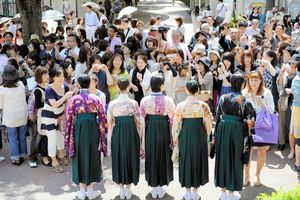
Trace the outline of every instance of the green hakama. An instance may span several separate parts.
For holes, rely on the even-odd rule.
[[[118,117],[115,117],[115,124],[113,128],[111,143],[112,159],[112,178],[115,183],[120,184],[127,185],[132,183],[136,185],[139,181],[140,161],[140,140],[138,132],[134,122],[134,116],[122,116]]]
[[[215,137],[216,141],[216,149],[215,172],[215,185],[218,187],[225,188],[231,191],[238,191],[242,190],[243,184],[243,165],[242,161],[243,147],[243,124],[241,120],[238,116],[230,115],[225,114],[221,116],[221,120],[218,125]]]
[[[73,179],[72,179],[75,184],[83,183],[88,185],[94,182],[100,182],[103,178],[100,159],[101,159],[101,155],[98,150],[100,138],[99,132],[99,126],[97,122],[97,113],[84,113],[78,115],[75,121],[75,153],[72,159],[72,174]]]
[[[146,120],[145,146],[145,177],[147,182],[149,186],[154,187],[162,186],[167,185],[173,180],[173,164],[171,160],[171,156],[172,154],[170,146],[171,142],[171,136],[168,118],[167,116],[155,115],[147,115]]]
[[[197,188],[204,185],[208,182],[209,178],[208,169],[208,153],[207,134],[203,122],[203,118],[184,118],[182,124],[182,128],[180,132],[178,140],[179,148],[179,182],[181,183],[181,187],[191,188],[192,187]]]

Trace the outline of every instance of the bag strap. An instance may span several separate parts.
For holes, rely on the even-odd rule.
[[[222,3],[222,6],[220,10],[217,14],[217,17],[219,15],[222,10],[224,6],[224,3]]]

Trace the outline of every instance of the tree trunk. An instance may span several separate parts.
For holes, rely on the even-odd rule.
[[[41,0],[16,0],[16,4],[21,16],[22,28],[22,32],[23,38],[25,43],[27,43],[30,38],[31,34],[38,34],[41,38],[42,28],[42,17]]]
[[[275,6],[275,0],[266,0],[266,5],[265,12],[267,12],[267,11],[272,9],[273,6]]]

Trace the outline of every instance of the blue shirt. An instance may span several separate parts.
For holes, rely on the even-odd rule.
[[[88,12],[90,13],[86,13],[85,16],[85,25],[90,27],[94,26],[98,26],[99,24],[99,20],[95,12]]]
[[[293,102],[293,106],[300,106],[300,73],[298,70],[297,74],[293,80],[291,89],[292,89],[293,96],[294,98]]]

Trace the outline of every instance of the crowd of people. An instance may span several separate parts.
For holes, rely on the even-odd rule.
[[[292,20],[289,14],[279,14],[276,6],[268,13],[268,17],[262,20],[258,8],[254,8],[250,16],[246,16],[231,27],[225,19],[226,5],[220,0],[217,9],[217,17],[212,17],[210,11],[200,17],[198,7],[192,12],[197,22],[194,26],[194,34],[189,42],[185,36],[183,18],[176,18],[178,28],[172,31],[170,40],[166,38],[169,29],[162,24],[160,16],[150,18],[147,26],[144,21],[125,15],[111,23],[104,8],[95,13],[90,5],[86,7],[86,14],[84,18],[67,17],[66,26],[57,26],[55,33],[49,33],[46,22],[43,26],[43,35],[32,34],[27,44],[23,42],[22,29],[11,22],[1,37],[0,72],[0,106],[2,122],[8,139],[11,163],[18,167],[27,159],[30,167],[36,168],[39,162],[52,168],[54,172],[63,173],[66,166],[72,161],[72,181],[80,186],[80,190],[75,194],[78,199],[93,199],[99,196],[100,192],[94,189],[94,183],[99,182],[103,179],[101,165],[103,156],[111,156],[112,168],[112,179],[120,188],[120,199],[128,199],[132,197],[131,184],[137,185],[139,181],[140,167],[140,159],[145,159],[145,176],[153,198],[163,198],[167,192],[162,188],[173,180],[173,162],[179,162],[179,183],[187,190],[183,197],[187,200],[199,200],[197,189],[209,182],[208,159],[215,157],[215,185],[221,188],[220,200],[240,199],[240,195],[233,193],[251,185],[250,168],[254,148],[257,150],[257,164],[253,185],[258,186],[262,185],[261,175],[270,145],[275,143],[253,141],[258,122],[270,115],[276,113],[278,130],[272,137],[278,137],[278,150],[283,151],[289,142],[290,152],[287,159],[295,159],[295,170],[300,172],[300,25],[300,16]],[[30,153],[28,157],[26,137],[27,133],[31,134]],[[6,159],[1,156],[0,161]]]

